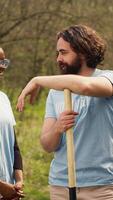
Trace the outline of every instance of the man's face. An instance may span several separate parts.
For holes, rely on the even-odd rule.
[[[64,40],[62,39],[64,38],[60,38],[57,43],[57,63],[58,63],[61,74],[79,74],[80,70],[81,70],[82,64],[81,58],[78,54],[74,52],[70,46],[70,44]]]

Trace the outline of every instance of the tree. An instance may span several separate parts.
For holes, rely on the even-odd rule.
[[[112,36],[112,24],[113,8],[111,0],[106,1],[102,0],[70,0],[72,1],[65,0],[59,1],[61,0],[16,0],[18,1],[10,0],[0,0],[0,41],[1,45],[5,50],[8,56],[11,60],[11,66],[9,70],[7,70],[5,82],[8,82],[8,85],[12,87],[23,87],[28,80],[32,77],[39,74],[56,74],[57,72],[55,54],[56,37],[56,33],[61,29],[69,25],[74,24],[80,23],[92,26],[92,27],[98,31],[104,36],[108,43],[109,48],[109,52],[106,57],[105,66],[109,67],[112,60],[112,45],[113,41]]]

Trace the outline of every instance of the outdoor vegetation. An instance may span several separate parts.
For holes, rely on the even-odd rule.
[[[47,75],[58,74],[58,69],[56,62],[56,33],[63,28],[73,24],[83,24],[88,25],[97,30],[107,43],[107,51],[104,63],[99,67],[106,69],[113,69],[113,0],[0,0],[0,45],[5,51],[6,55],[11,61],[10,66],[5,73],[3,78],[1,78],[1,89],[7,93],[11,101],[17,124],[15,128],[16,129],[16,133],[23,157],[24,167],[24,176],[25,182],[24,190],[26,195],[25,200],[49,200],[48,181],[48,177],[50,162],[52,158],[52,154],[45,153],[42,148],[39,141],[41,129],[44,117],[45,104],[48,90],[42,89],[37,97],[34,105],[29,105],[27,102],[24,112],[20,113],[16,111],[17,98],[21,90],[32,77],[39,75]]]

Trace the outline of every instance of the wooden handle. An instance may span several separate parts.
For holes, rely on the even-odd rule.
[[[68,172],[69,186],[70,188],[75,187],[76,187],[76,180],[75,165],[74,147],[73,136],[73,128],[71,128],[66,131],[67,149],[67,156],[68,168]],[[65,106],[65,110],[67,110],[71,111],[72,109],[72,105],[71,92],[67,89],[64,90]]]

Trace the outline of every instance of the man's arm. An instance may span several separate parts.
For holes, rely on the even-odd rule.
[[[72,127],[74,124],[75,119],[75,115],[79,114],[78,113],[71,111],[64,111],[66,112],[62,112],[57,120],[54,118],[49,118],[45,119],[42,130],[42,132],[40,140],[43,147],[47,152],[51,152],[55,151],[60,143],[61,138],[62,134],[63,133],[68,129]]]
[[[31,96],[34,95],[34,91],[40,87],[40,86],[43,87],[52,88],[57,90],[61,90],[68,89],[74,93],[82,95],[100,97],[107,97],[112,96],[113,92],[113,90],[111,82],[105,77],[90,77],[75,75],[59,75],[57,76],[41,76],[33,78],[26,86],[23,90],[21,94],[18,99],[17,108],[20,111],[22,111],[24,106],[24,100],[26,96],[30,94]]]

